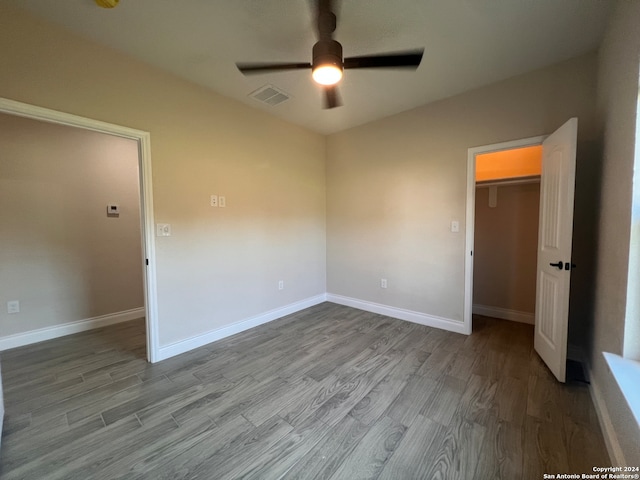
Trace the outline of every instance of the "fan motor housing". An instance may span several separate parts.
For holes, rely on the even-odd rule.
[[[343,53],[341,44],[334,40],[319,40],[313,47],[312,54],[313,58],[312,67],[314,69],[319,66],[324,65],[334,65],[342,70],[343,68]]]

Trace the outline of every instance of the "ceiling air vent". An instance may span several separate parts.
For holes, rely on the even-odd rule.
[[[290,95],[282,91],[271,85],[266,85],[249,94],[249,96],[263,103],[273,106],[277,105],[289,99]]]

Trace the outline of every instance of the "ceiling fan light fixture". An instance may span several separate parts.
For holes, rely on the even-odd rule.
[[[337,84],[341,80],[343,75],[343,70],[336,65],[332,64],[326,64],[324,65],[320,65],[314,68],[312,72],[312,76],[315,82],[321,85],[328,86]]]
[[[342,46],[336,40],[319,40],[313,47],[312,77],[317,84],[328,86],[337,84],[342,78],[343,73],[342,52]]]
[[[312,70],[312,77],[314,81],[323,87],[324,107],[328,110],[342,105],[337,85],[342,80],[344,69],[373,69],[390,68],[417,69],[422,61],[424,49],[418,49],[407,51],[368,55],[344,58],[342,45],[333,38],[337,22],[336,16],[332,9],[332,5],[335,0],[314,0],[316,7],[316,31],[318,40],[312,47],[312,62],[284,63],[236,63],[238,70],[245,75],[296,70]],[[99,1],[119,1],[117,0],[95,0]]]

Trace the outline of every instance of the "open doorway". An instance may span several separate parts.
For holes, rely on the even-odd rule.
[[[15,255],[12,298],[6,300],[19,309],[12,317],[15,330],[0,338],[1,349],[11,348],[136,318],[145,318],[146,352],[140,354],[153,363],[157,358],[157,334],[155,309],[155,278],[153,238],[149,233],[153,224],[151,197],[149,147],[147,133],[7,100],[0,98],[0,114],[7,125],[14,126],[13,137],[6,137],[5,141],[14,158],[5,182],[15,208],[12,221],[17,227],[8,233],[13,249],[3,246],[6,255]],[[48,310],[50,316],[42,322],[42,314]],[[26,300],[20,310],[20,296]]]
[[[524,253],[518,243],[523,234],[531,244],[537,246],[537,236],[529,240],[528,236],[537,234],[538,216],[531,218],[526,225],[532,225],[536,232],[522,231],[522,224],[513,226],[506,223],[523,209],[530,213],[532,200],[539,197],[539,167],[531,166],[542,153],[542,143],[546,137],[539,136],[530,138],[472,148],[468,152],[468,163],[466,219],[467,226],[465,243],[469,248],[465,262],[465,301],[464,314],[466,333],[472,334],[472,313],[530,323],[534,322],[534,311],[531,307],[531,292],[516,294],[510,279],[517,275],[517,282],[530,284],[529,272],[517,271],[521,264],[513,265],[513,258],[523,259],[528,271],[532,260],[523,258],[528,252],[526,246]],[[476,206],[482,210],[481,239],[476,237]],[[514,205],[514,199],[522,200],[522,196],[526,198],[526,205]],[[476,240],[482,251],[480,262],[476,256]],[[479,281],[490,282],[476,288],[476,268]],[[533,274],[533,300],[535,309],[535,266]],[[477,173],[477,161],[480,157],[485,160]],[[491,280],[492,276],[500,277],[497,281]],[[503,250],[505,244],[509,246],[507,252]]]
[[[542,145],[530,146],[476,154],[475,158],[476,168],[474,246],[473,313],[490,317],[532,324],[535,320],[538,231]]]

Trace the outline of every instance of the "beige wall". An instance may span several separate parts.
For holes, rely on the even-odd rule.
[[[533,314],[535,310],[536,269],[540,188],[539,183],[515,185],[502,185],[497,187],[497,207],[489,207],[489,187],[476,187],[475,210],[473,304],[504,309]]]
[[[325,138],[267,115],[62,30],[0,4],[0,96],[16,100],[150,132],[151,136],[155,222],[172,224],[172,237],[156,238],[159,336],[161,346],[210,331],[325,292]],[[214,209],[209,206],[210,194],[226,195],[227,207]],[[285,290],[277,291],[277,280],[285,281]]]
[[[465,212],[467,153],[468,148],[551,133],[573,115],[579,118],[579,142],[583,144],[598,136],[595,122],[596,56],[588,55],[346,131],[328,136],[327,182],[328,254],[328,292],[459,321],[463,320]],[[461,222],[460,233],[451,233],[449,223],[455,219]],[[388,278],[388,289],[380,289],[381,276]]]
[[[144,303],[143,290],[139,200],[138,147],[134,141],[74,128],[46,123],[14,116],[0,114],[0,206],[0,265],[0,324],[4,336],[143,307]],[[19,300],[21,312],[9,315],[4,307],[9,300]],[[118,218],[106,216],[107,203],[118,203],[121,212]]]
[[[593,324],[589,333],[590,344],[588,354],[592,372],[592,380],[601,392],[623,454],[628,465],[640,465],[640,430],[617,386],[602,356],[603,351],[622,354],[625,325],[625,312],[629,256],[632,192],[638,89],[638,81],[640,46],[640,30],[637,23],[640,18],[640,2],[623,2],[618,3],[599,56],[599,104],[604,122],[604,145],[598,230],[597,269]]]

